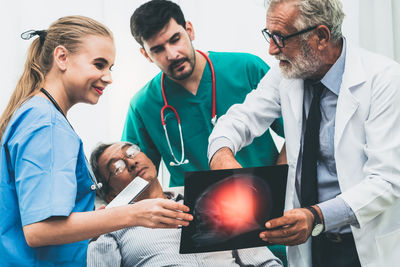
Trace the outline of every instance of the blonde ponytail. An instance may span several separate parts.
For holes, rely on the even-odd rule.
[[[27,59],[25,63],[24,70],[11,97],[7,106],[0,119],[0,140],[11,118],[17,109],[38,90],[40,89],[41,85],[44,80],[44,74],[41,72],[39,64],[37,62],[39,57],[40,51],[40,42],[38,37],[36,40],[34,40],[29,49]]]

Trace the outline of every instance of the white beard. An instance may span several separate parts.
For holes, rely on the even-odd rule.
[[[310,78],[313,74],[317,73],[322,66],[323,65],[316,53],[312,49],[306,41],[302,39],[301,44],[301,50],[300,54],[291,59],[287,58],[284,54],[280,54],[274,57],[279,60],[284,60],[289,62],[291,64],[280,66],[282,74],[285,78],[290,79],[305,79]]]

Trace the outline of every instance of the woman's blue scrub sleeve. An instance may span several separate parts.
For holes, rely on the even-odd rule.
[[[78,152],[80,146],[76,137],[69,131],[57,125],[47,124],[31,132],[29,131],[18,137],[10,147],[11,162],[16,162],[15,171],[15,177],[16,191],[18,198],[22,226],[44,220],[52,216],[68,216],[71,212],[75,204],[76,190],[77,189],[75,173]]]

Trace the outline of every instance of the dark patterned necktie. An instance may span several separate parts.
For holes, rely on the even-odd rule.
[[[317,177],[317,163],[319,151],[319,135],[321,118],[320,103],[321,95],[325,86],[320,82],[313,86],[313,96],[306,124],[306,129],[304,137],[301,178],[301,203],[302,207],[310,206],[316,204],[318,200]]]

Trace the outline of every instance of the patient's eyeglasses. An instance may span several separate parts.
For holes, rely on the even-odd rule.
[[[270,42],[271,37],[272,39],[276,45],[280,48],[284,48],[285,46],[285,40],[286,40],[295,36],[297,36],[311,31],[317,28],[319,26],[313,26],[289,35],[285,36],[283,36],[279,34],[270,33],[268,29],[266,29],[266,28],[262,30],[262,34],[269,44]]]
[[[107,184],[110,180],[111,176],[117,176],[124,172],[127,166],[126,159],[132,159],[137,155],[139,154],[141,150],[140,150],[139,146],[135,145],[136,144],[131,144],[126,150],[124,155],[123,158],[120,159],[114,162],[111,166],[111,172],[109,177],[107,181]]]

